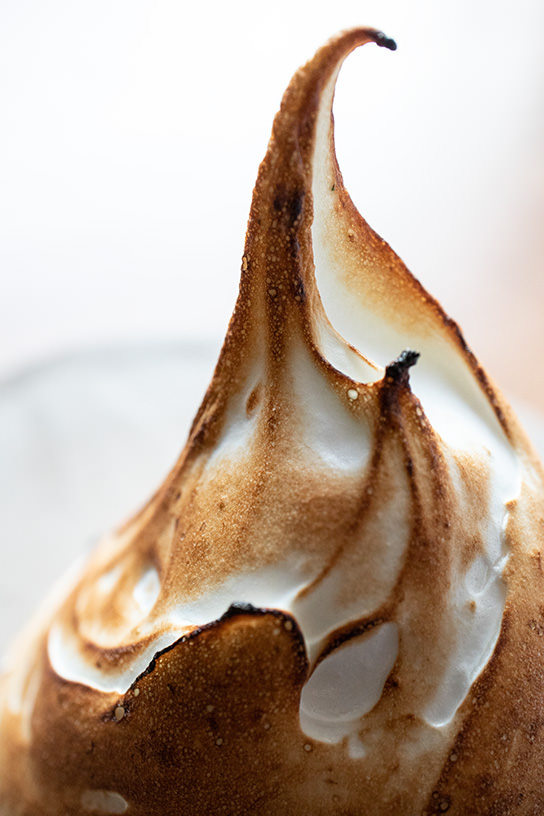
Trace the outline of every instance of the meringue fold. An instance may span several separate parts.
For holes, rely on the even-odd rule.
[[[539,637],[544,630],[541,546],[544,521],[542,470],[513,415],[468,348],[459,329],[357,211],[344,186],[335,155],[332,107],[336,79],[345,56],[366,41],[394,49],[394,42],[372,29],[353,29],[333,38],[295,75],[284,96],[256,182],[243,257],[239,295],[217,366],[180,458],[160,489],[133,519],[105,539],[15,647],[1,696],[0,805],[11,814],[248,814],[387,814],[495,812],[500,803],[511,803],[503,813],[527,813],[543,801],[541,713],[544,676]]]

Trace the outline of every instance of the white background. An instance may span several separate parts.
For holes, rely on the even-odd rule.
[[[339,159],[346,183],[361,212],[462,325],[471,345],[502,383],[528,400],[544,392],[544,367],[536,365],[544,340],[541,323],[544,203],[544,5],[541,0],[456,0],[405,0],[314,2],[183,2],[179,0],[1,0],[0,11],[0,378],[32,364],[73,350],[137,341],[210,339],[219,345],[236,295],[246,219],[258,164],[264,154],[272,120],[290,76],[330,34],[356,23],[382,28],[399,43],[395,54],[368,45],[350,57],[341,73],[335,106]]]

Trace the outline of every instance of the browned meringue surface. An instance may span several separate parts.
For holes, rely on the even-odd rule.
[[[142,511],[101,545],[57,590],[13,650],[1,686],[0,812],[9,816],[68,816],[74,814],[292,814],[528,814],[543,812],[544,582],[541,557],[544,517],[543,473],[514,417],[477,362],[454,323],[358,214],[346,191],[335,159],[331,110],[337,72],[347,54],[366,41],[393,48],[394,44],[377,31],[357,28],[330,41],[295,75],[284,97],[255,187],[242,266],[240,293],[216,370],[178,464]]]

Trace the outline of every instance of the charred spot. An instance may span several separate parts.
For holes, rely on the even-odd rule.
[[[260,385],[257,385],[252,391],[247,400],[246,405],[246,415],[249,417],[254,411],[259,401],[260,391],[261,390]]]
[[[255,707],[250,710],[249,714],[249,718],[254,724],[258,725],[263,723],[267,721],[267,712],[263,709],[259,707]]]
[[[290,256],[294,261],[299,257],[300,251],[300,243],[296,237],[292,236],[291,239],[291,245]]]
[[[396,41],[391,38],[387,37],[382,31],[377,32],[375,41],[378,46],[386,48],[394,52],[397,48]]]
[[[386,613],[370,619],[359,620],[355,623],[351,623],[332,632],[329,636],[316,661],[316,666],[329,655],[347,642],[362,635],[389,620],[390,616]]]
[[[306,299],[306,290],[303,281],[299,279],[296,283],[294,289],[295,298],[301,303],[305,303]]]
[[[402,386],[409,387],[409,369],[416,364],[421,354],[415,350],[406,349],[400,354],[398,358],[387,366],[385,372],[385,378],[387,382],[397,384]]]
[[[219,621],[224,621],[238,615],[243,615],[264,614],[264,611],[246,602],[233,602],[219,619]]]
[[[385,687],[390,690],[398,689],[400,685],[399,681],[397,676],[393,674],[390,674],[386,681]]]
[[[142,679],[151,674],[155,669],[159,658],[176,648],[181,643],[185,642],[195,635],[194,631],[189,637],[183,636],[165,648],[156,652],[146,668],[144,670],[135,680],[129,690],[134,690]],[[197,628],[196,633],[200,632]]]
[[[480,385],[485,393],[496,416],[507,437],[510,438],[510,429],[505,416],[500,405],[498,404],[495,392],[487,377],[486,373],[478,362],[474,354],[466,342],[458,324],[448,316],[442,313],[442,319],[446,328],[452,332],[461,349],[466,356],[469,364]]]
[[[302,212],[306,193],[304,190],[297,190],[286,192],[278,191],[273,201],[273,207],[275,211],[285,216],[290,225],[294,225],[298,220]]]
[[[411,350],[405,350],[400,354],[398,358],[386,367],[384,378],[381,382],[380,397],[380,422],[387,423],[395,417],[400,415],[401,411],[401,402],[400,397],[403,392],[410,392],[409,374],[409,370],[417,361],[419,357],[419,353]]]
[[[438,791],[434,791],[432,795],[433,803],[433,808],[432,813],[446,813],[450,809],[452,802],[450,795],[443,794]]]
[[[210,729],[213,733],[216,733],[219,729],[219,724],[216,717],[212,714],[210,714],[207,718],[207,722]]]

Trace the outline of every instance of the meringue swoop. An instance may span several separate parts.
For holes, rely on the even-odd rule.
[[[9,816],[72,816],[76,814],[319,816],[414,816],[418,814],[533,814],[544,812],[544,578],[541,552],[544,533],[544,482],[542,470],[509,408],[488,379],[454,323],[357,212],[343,184],[334,151],[332,107],[336,78],[343,59],[367,41],[394,50],[394,43],[376,30],[355,28],[332,39],[294,77],[286,91],[256,183],[243,258],[239,296],[217,367],[178,463],[144,509],[102,544],[65,582],[13,650],[0,692],[0,812]]]

